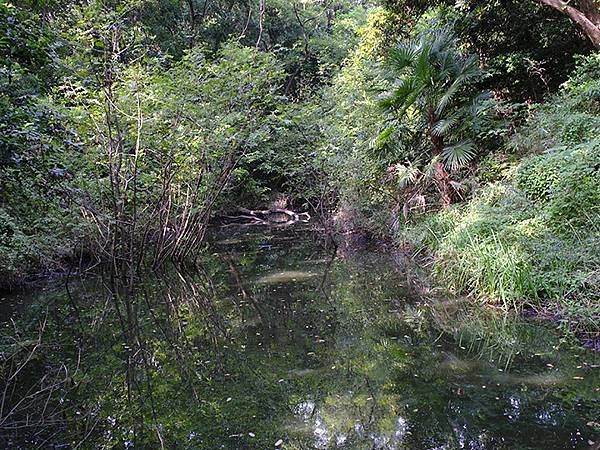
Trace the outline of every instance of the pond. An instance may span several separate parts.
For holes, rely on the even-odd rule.
[[[68,283],[31,293],[16,294],[2,298],[0,447],[20,449],[51,448],[290,449],[597,449],[600,429],[600,358],[557,331],[555,325],[530,321],[439,295],[410,263],[401,266],[378,250],[341,254],[324,245],[318,235],[300,227],[286,229],[230,228],[215,233],[195,269],[168,271],[143,278],[133,289],[110,289],[106,278],[71,278]]]

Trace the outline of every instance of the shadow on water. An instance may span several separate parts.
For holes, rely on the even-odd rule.
[[[285,449],[538,449],[597,448],[600,383],[597,356],[561,338],[547,325],[528,322],[493,311],[475,308],[461,300],[427,300],[409,278],[389,258],[369,251],[338,258],[311,233],[294,227],[287,230],[228,229],[226,235],[215,235],[200,268],[149,275],[129,289],[110,289],[101,279],[73,280],[66,291],[64,287],[6,298],[4,302],[22,306],[1,324],[0,447],[22,449],[50,448]]]

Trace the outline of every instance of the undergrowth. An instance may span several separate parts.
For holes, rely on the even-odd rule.
[[[444,285],[454,292],[468,295],[509,308],[532,307],[549,310],[558,318],[586,328],[597,328],[600,318],[600,143],[600,86],[598,74],[600,55],[596,54],[581,61],[579,68],[554,100],[541,107],[511,141],[512,150],[527,155],[508,169],[502,179],[481,188],[469,202],[425,217],[402,232],[399,239],[412,242],[421,248],[426,248],[435,255],[434,275]]]

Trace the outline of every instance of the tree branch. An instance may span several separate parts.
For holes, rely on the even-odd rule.
[[[566,15],[577,24],[590,40],[596,48],[600,49],[600,26],[598,20],[600,20],[600,11],[593,0],[580,0],[581,10],[578,9],[572,6],[567,2],[560,0],[536,0],[539,2],[553,8]]]

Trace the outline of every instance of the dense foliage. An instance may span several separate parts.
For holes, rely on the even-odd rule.
[[[456,1],[444,0],[425,1],[417,0],[385,0],[385,4],[394,11],[409,17],[433,15],[443,23],[451,23],[463,42],[481,57],[486,66],[487,74],[484,84],[486,88],[499,92],[515,101],[540,100],[548,93],[556,90],[574,68],[574,59],[577,54],[588,52],[593,46],[574,26],[567,17],[535,0],[498,0],[483,2],[475,0]]]
[[[427,245],[435,253],[437,269],[456,290],[515,305],[580,297],[593,304],[598,260],[594,255],[598,210],[598,59],[588,35],[564,14],[540,1],[434,1],[386,0],[380,4],[356,0],[235,2],[229,1],[59,1],[4,3],[0,6],[0,237],[1,276],[5,286],[22,281],[30,274],[82,266],[85,261],[107,262],[118,277],[131,280],[149,263],[157,267],[170,260],[189,261],[203,245],[207,225],[241,207],[287,206],[311,212],[321,223],[344,232]]]
[[[131,277],[146,261],[158,266],[170,259],[185,260],[201,246],[206,228],[217,213],[276,202],[310,209],[324,220],[334,215],[340,228],[386,237],[402,234],[411,220],[439,223],[442,228],[430,245],[438,254],[439,272],[450,278],[456,271],[456,289],[520,302],[584,292],[594,284],[595,257],[583,265],[556,251],[550,264],[565,273],[556,278],[541,258],[551,245],[572,249],[574,239],[587,250],[596,248],[590,234],[598,228],[598,56],[590,53],[591,44],[568,16],[539,2],[507,2],[385,1],[382,6],[354,1],[302,2],[163,1],[3,3],[1,7],[0,197],[2,277],[6,285],[30,273],[64,268],[89,258],[112,262],[113,270]],[[432,216],[439,208],[471,199],[468,203]],[[442,269],[445,261],[462,260],[453,270]],[[589,275],[570,276],[573,269]],[[502,255],[513,263],[503,265]]]
[[[186,2],[68,2],[19,4],[3,3],[0,47],[2,51],[1,162],[0,212],[3,219],[0,252],[5,262],[0,270],[5,285],[20,281],[28,273],[61,268],[90,257],[119,261],[121,272],[134,270],[149,258],[156,266],[170,258],[184,259],[202,243],[205,227],[216,211],[243,206],[254,206],[275,197],[280,190],[301,199],[311,188],[305,174],[318,172],[306,162],[316,132],[299,118],[308,112],[296,103],[311,96],[340,65],[356,37],[356,28],[366,17],[365,8],[352,2],[305,3],[271,2],[258,8],[246,2],[201,2],[194,0]],[[163,15],[171,20],[156,20]]]
[[[599,108],[598,53],[580,61],[577,71],[554,98],[537,110],[510,143],[514,150],[527,156],[500,170],[499,179],[481,189],[469,204],[430,218],[408,233],[412,239],[429,246],[437,252],[436,272],[458,291],[471,292],[483,297],[499,299],[508,305],[551,306],[552,310],[588,324],[592,330],[597,327],[600,286],[598,276],[600,243],[598,239],[600,228],[600,146],[597,138],[600,132]]]
[[[0,290],[13,290],[35,277],[86,271],[98,275],[104,287],[41,300],[17,321],[0,320],[8,331],[0,334],[0,431],[5,442],[42,447],[59,436],[75,448],[226,448],[279,448],[284,440],[268,431],[271,421],[289,431],[284,415],[300,404],[306,381],[325,388],[330,381],[316,371],[283,379],[308,360],[347,374],[322,414],[341,428],[352,429],[353,417],[337,420],[337,404],[366,380],[355,406],[373,401],[369,380],[388,392],[395,376],[403,390],[384,397],[386,422],[369,419],[367,424],[392,436],[398,426],[417,448],[464,444],[461,425],[445,423],[449,378],[461,393],[466,379],[441,376],[434,368],[447,361],[438,339],[458,340],[451,348],[466,350],[444,319],[448,293],[460,298],[450,305],[470,335],[471,346],[509,363],[521,353],[505,321],[495,330],[487,330],[489,321],[466,314],[474,302],[497,309],[524,311],[554,320],[598,348],[600,289],[600,54],[593,36],[600,23],[597,1],[527,0],[22,0],[0,3]],[[442,289],[420,284],[419,299],[443,292],[426,319],[421,308],[405,302],[402,327],[363,337],[362,325],[375,317],[385,326],[398,285],[384,291],[367,265],[347,271],[336,289],[327,292],[327,275],[317,283],[320,299],[281,299],[277,284],[248,273],[254,287],[249,290],[241,276],[255,268],[271,268],[273,243],[263,238],[234,255],[204,253],[210,226],[232,225],[238,218],[254,219],[264,213],[313,218],[310,226],[332,238],[341,256],[368,242],[413,258]],[[307,272],[284,271],[271,277],[313,282],[313,268],[334,263],[313,248],[302,260]],[[577,382],[559,403],[573,411],[583,397],[593,397],[591,381]],[[579,374],[579,360],[562,361],[548,342],[532,343],[567,374]],[[411,435],[398,419],[398,408],[405,416],[443,425]],[[482,432],[469,441],[472,448],[506,444],[501,424],[496,441]],[[499,409],[491,387],[474,410],[472,422],[477,424],[482,406]],[[431,401],[414,403],[422,388],[417,372],[429,382]],[[345,361],[318,353],[328,338]],[[536,388],[534,402],[548,404],[546,385]],[[382,311],[371,312],[372,291],[380,295]],[[258,403],[264,397],[278,402],[271,410]],[[298,354],[287,353],[286,340],[294,341]],[[261,332],[277,338],[263,347]],[[366,427],[353,438],[372,438]],[[303,435],[289,441],[305,449]],[[247,341],[257,345],[242,359]],[[589,16],[586,30],[576,12]],[[325,334],[307,336],[315,325]]]

